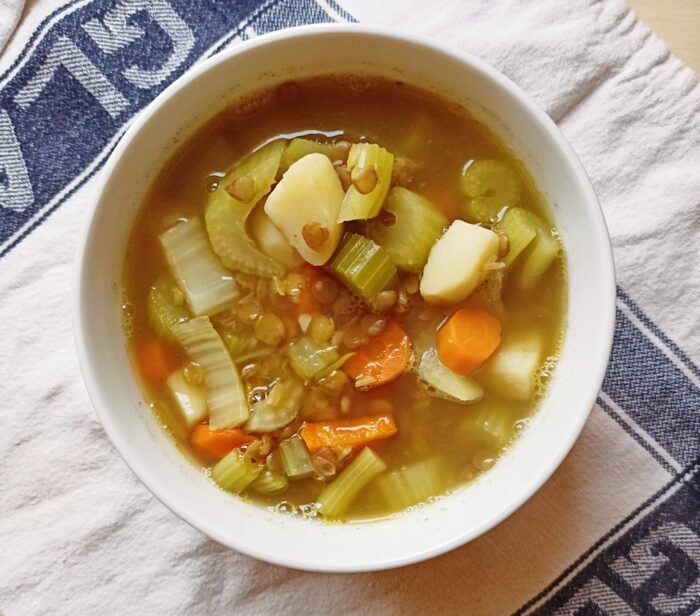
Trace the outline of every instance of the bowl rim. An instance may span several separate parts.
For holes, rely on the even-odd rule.
[[[301,25],[264,34],[226,49],[190,68],[139,111],[109,157],[96,182],[95,198],[91,201],[80,229],[75,253],[71,295],[73,339],[83,380],[93,407],[108,437],[129,468],[155,497],[171,511],[194,528],[223,545],[266,562],[300,570],[326,572],[359,572],[376,571],[406,566],[438,556],[467,543],[494,528],[530,499],[555,472],[578,439],[594,405],[606,371],[612,346],[616,311],[616,285],[612,246],[603,213],[590,180],[576,154],[555,123],[531,96],[507,77],[478,57],[429,37],[392,28],[360,24],[332,24]],[[121,438],[114,415],[107,410],[108,401],[104,400],[87,348],[83,315],[87,310],[83,303],[87,247],[96,224],[96,216],[111,175],[129,144],[164,103],[177,95],[187,84],[214,67],[258,47],[285,40],[327,34],[338,35],[361,35],[388,39],[430,49],[459,62],[468,65],[504,89],[522,104],[526,111],[555,144],[559,155],[564,156],[585,201],[589,206],[592,227],[605,250],[600,256],[603,267],[599,274],[608,284],[600,283],[605,296],[601,298],[608,307],[599,326],[601,336],[597,344],[598,353],[589,395],[578,403],[587,411],[576,414],[566,440],[562,441],[543,472],[533,478],[517,496],[508,500],[498,513],[476,527],[457,533],[449,540],[406,556],[358,564],[322,562],[260,548],[258,544],[220,533],[203,518],[197,519],[184,511],[177,499],[170,498],[159,485],[146,481],[138,470],[141,463]]]

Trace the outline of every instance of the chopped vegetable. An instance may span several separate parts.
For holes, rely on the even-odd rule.
[[[255,152],[227,173],[216,190],[210,194],[205,211],[205,221],[212,247],[226,266],[233,270],[265,277],[282,276],[283,267],[259,249],[253,240],[246,232],[246,220],[258,201],[269,192],[275,178],[284,146],[284,141],[278,140],[270,143]]]
[[[188,383],[184,375],[182,370],[177,370],[170,375],[167,380],[167,386],[177,406],[186,425],[190,427],[200,422],[207,417],[208,413],[205,393],[202,387]]]
[[[338,477],[325,487],[317,500],[318,509],[326,518],[334,518],[340,516],[347,508],[363,488],[371,481],[387,469],[386,464],[369,447],[365,447],[355,459],[342,471]]]
[[[223,489],[233,493],[240,493],[250,485],[260,474],[262,470],[262,466],[254,463],[247,459],[240,450],[234,449],[216,464],[212,469],[212,479],[216,483]]]
[[[283,491],[288,487],[289,483],[288,479],[284,474],[272,471],[268,469],[263,469],[256,479],[250,484],[250,488],[262,494],[275,494]]]
[[[428,458],[401,469],[382,474],[375,482],[383,496],[387,504],[397,511],[426,501],[431,497],[440,493],[445,489],[444,470],[436,458]]]
[[[362,388],[369,388],[384,384],[394,379],[407,370],[411,361],[412,350],[408,336],[394,320],[388,320],[384,330],[378,335],[371,337],[368,343],[358,348],[353,356],[348,359],[343,367],[345,372],[354,379],[357,387]]]
[[[551,232],[539,227],[536,232],[536,237],[528,251],[523,255],[522,262],[519,273],[519,283],[524,289],[528,289],[532,287],[542,274],[548,270],[560,252],[561,247],[557,238],[553,236]]]
[[[514,421],[512,415],[504,408],[490,405],[475,408],[466,418],[463,427],[467,429],[471,435],[475,436],[480,445],[484,447],[494,456],[498,454],[502,448],[506,446],[513,436]]]
[[[350,170],[352,183],[344,197],[338,218],[338,222],[362,219],[367,219],[375,217],[381,209],[391,182],[394,156],[378,144],[366,143],[353,144],[348,155],[347,165]]]
[[[200,365],[203,371],[207,402],[210,414],[210,426],[213,430],[238,426],[247,420],[250,413],[245,390],[238,373],[220,337],[207,317],[200,317],[173,326],[173,333],[185,349],[192,360]]]
[[[491,356],[501,342],[501,324],[496,318],[486,311],[476,308],[462,308],[454,313],[437,333],[437,354],[440,360],[447,368],[460,375],[470,374],[478,368]]]
[[[346,235],[339,249],[329,265],[330,271],[351,290],[369,303],[382,291],[396,284],[397,278],[397,270],[387,253],[377,244],[371,240],[358,234],[351,233]]]
[[[184,302],[184,294],[172,283],[163,277],[154,284],[149,291],[147,301],[148,318],[150,323],[158,333],[161,336],[171,341],[176,341],[171,330],[172,326],[182,321],[187,320],[191,316],[188,309],[183,305],[177,305],[174,300],[174,294],[179,293]]]
[[[484,265],[497,258],[499,246],[499,237],[490,230],[455,219],[444,235],[434,244],[425,267],[420,285],[420,292],[424,299],[430,303],[459,302],[467,298],[485,277]]]
[[[211,430],[207,424],[198,424],[193,430],[191,434],[190,441],[197,449],[212,457],[221,458],[225,456],[233,450],[254,441],[254,437],[242,429],[234,428],[228,428],[217,430]]]
[[[496,225],[495,230],[506,235],[508,239],[509,248],[507,253],[502,259],[506,266],[510,266],[535,238],[537,227],[533,220],[533,215],[521,208],[516,207],[509,209],[504,215],[500,222]]]
[[[345,446],[354,447],[367,444],[373,440],[387,438],[397,433],[397,428],[393,417],[389,415],[373,417],[364,417],[333,421],[309,423],[305,423],[300,430],[299,434],[306,444],[309,451],[314,452],[326,447],[333,448]]]
[[[536,382],[536,372],[542,360],[543,348],[542,338],[535,332],[511,333],[503,342],[498,350],[489,361],[484,364],[477,376],[487,389],[494,394],[517,400],[528,400],[534,398]]]
[[[160,235],[160,241],[166,258],[179,287],[182,291],[192,312],[197,316],[214,314],[231,305],[239,294],[237,285],[231,275],[222,264],[212,250],[199,218],[193,217],[172,227]]]
[[[330,160],[322,154],[313,153],[305,156],[291,166],[269,196],[263,207],[266,213],[304,260],[313,265],[322,265],[326,263],[335,250],[342,236],[343,225],[336,222],[343,198],[342,185]]]
[[[504,162],[497,160],[479,160],[474,162],[465,169],[461,182],[462,192],[469,199],[464,209],[465,213],[469,219],[479,222],[487,222],[498,215],[505,206],[516,206],[520,199],[521,191],[520,181],[514,171]]]
[[[291,246],[284,235],[271,220],[265,212],[261,204],[255,208],[250,216],[249,225],[252,237],[262,251],[280,265],[287,271],[293,270],[299,267],[304,262],[296,249]]]
[[[165,381],[171,373],[173,369],[172,351],[169,350],[167,345],[157,338],[149,338],[140,345],[137,350],[137,362],[142,374],[146,379],[157,382]]]
[[[293,138],[287,145],[281,159],[280,168],[280,172],[283,173],[294,163],[305,156],[312,153],[324,154],[332,163],[334,158],[333,155],[336,148],[331,144],[305,138]]]
[[[293,375],[275,383],[265,398],[253,404],[251,417],[245,425],[246,430],[256,433],[262,433],[271,432],[285,426],[293,420],[299,410],[304,392],[304,385]]]
[[[389,191],[382,215],[372,220],[368,226],[368,236],[384,249],[398,268],[411,272],[418,273],[426,263],[431,249],[436,240],[441,236],[448,223],[447,218],[440,213],[431,202],[419,195],[404,188],[394,187]]]
[[[427,393],[463,403],[471,403],[479,401],[483,396],[484,391],[477,381],[471,377],[458,374],[446,367],[439,359],[435,349],[430,349],[423,354],[418,370],[418,376],[428,388]]]
[[[318,342],[309,336],[304,336],[289,345],[287,352],[290,360],[290,364],[295,373],[303,380],[307,381],[313,378],[331,366],[340,359],[336,346],[325,343]]]
[[[289,478],[295,479],[299,479],[310,476],[314,473],[314,468],[310,454],[305,444],[298,435],[290,438],[279,443],[279,451],[281,459],[285,472]]]

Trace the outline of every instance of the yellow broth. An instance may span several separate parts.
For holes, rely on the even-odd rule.
[[[168,270],[157,236],[182,217],[202,216],[208,193],[227,169],[262,144],[281,137],[307,136],[376,142],[395,154],[419,162],[409,188],[433,201],[450,220],[460,217],[464,199],[458,182],[467,161],[496,158],[507,162],[517,172],[523,188],[519,205],[550,222],[549,215],[525,170],[504,146],[459,107],[435,95],[402,83],[363,77],[326,77],[296,83],[290,94],[285,88],[268,91],[232,107],[202,126],[164,166],[148,194],[131,234],[123,281],[128,318],[128,343],[134,357],[143,342],[157,335],[147,317],[146,300],[151,284]],[[562,254],[530,291],[523,291],[506,276],[503,292],[504,313],[499,316],[505,334],[511,329],[534,330],[544,339],[542,383],[535,400],[516,402],[500,397],[498,391],[487,390],[482,401],[466,405],[427,395],[414,373],[406,373],[391,383],[369,391],[352,391],[350,409],[345,415],[336,409],[337,418],[367,416],[382,405],[371,400],[379,398],[390,403],[398,429],[397,435],[370,444],[392,471],[429,457],[439,460],[443,482],[435,496],[458,488],[489,468],[499,453],[484,446],[473,417],[494,414],[514,437],[525,420],[535,412],[548,373],[552,368],[564,327],[566,286],[564,258]],[[206,469],[216,461],[191,448],[187,430],[163,382],[150,380],[140,373],[144,394],[162,423],[193,463]],[[463,305],[480,304],[475,296],[457,306],[431,308],[415,295],[406,313],[395,315],[420,352],[434,343],[435,333],[445,317]],[[299,506],[312,504],[324,486],[323,482],[310,478],[291,482],[284,493],[265,496],[247,491],[244,496],[262,505],[297,511]],[[397,508],[371,484],[361,492],[341,518],[349,521],[378,518],[397,513]],[[168,347],[173,366],[188,362],[184,352],[171,343]],[[289,313],[294,307],[283,303],[278,310]],[[284,344],[275,352],[284,355]]]

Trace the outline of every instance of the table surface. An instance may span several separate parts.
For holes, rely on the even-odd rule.
[[[698,73],[700,73],[700,0],[672,0],[672,2],[664,2],[657,0],[628,0],[629,4],[637,14],[659,37],[665,41],[673,53]]]

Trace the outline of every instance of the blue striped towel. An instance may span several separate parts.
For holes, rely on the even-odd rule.
[[[688,616],[700,610],[700,88],[695,74],[678,62],[620,0],[513,0],[369,1],[349,0],[240,0],[232,4],[207,0],[35,0],[0,56],[0,363],[3,368],[0,441],[0,611],[9,616],[36,614],[470,614],[583,614]],[[542,490],[503,524],[470,544],[434,560],[400,570],[351,576],[302,573],[268,565],[221,547],[174,517],[137,481],[108,442],[88,402],[74,358],[69,319],[69,289],[76,230],[94,194],[94,177],[135,114],[191,65],[235,42],[290,25],[335,20],[391,25],[436,37],[486,59],[531,93],[562,128],[593,179],[612,234],[619,279],[617,326],[610,367],[593,413],[573,452]],[[2,0],[0,34],[9,32],[13,1]]]

